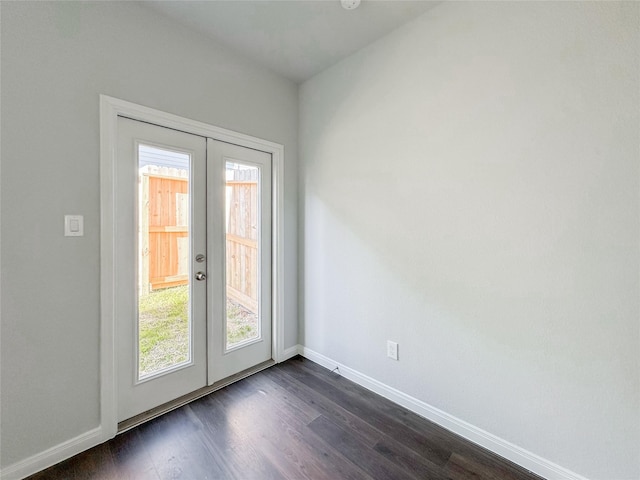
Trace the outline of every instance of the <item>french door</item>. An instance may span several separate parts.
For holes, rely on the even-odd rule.
[[[147,123],[119,117],[116,175],[116,269],[116,323],[118,406],[118,421],[125,420],[272,358],[271,339],[271,154]]]

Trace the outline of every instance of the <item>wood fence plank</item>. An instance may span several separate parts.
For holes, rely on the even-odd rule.
[[[188,235],[189,204],[187,171],[154,166],[146,166],[141,171],[141,179],[146,179],[140,189],[140,212],[146,204],[147,219],[140,223],[141,266],[140,275],[141,292],[146,278],[148,290],[188,283],[189,252]],[[251,311],[256,311],[258,298],[258,224],[259,220],[258,181],[259,171],[255,169],[235,171],[236,177],[226,183],[230,189],[226,249],[226,268],[227,284],[238,294],[233,298]]]
[[[148,294],[151,290],[150,282],[149,263],[149,179],[148,175],[141,175],[139,178],[139,239],[138,243],[139,265],[138,280],[139,294],[142,295]]]

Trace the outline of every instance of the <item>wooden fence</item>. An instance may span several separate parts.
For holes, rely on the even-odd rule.
[[[139,286],[141,295],[158,289],[188,284],[189,256],[188,222],[189,218],[188,171],[148,165],[140,169],[139,182],[140,215],[139,220]],[[234,171],[231,179],[227,179],[227,206],[226,263],[227,295],[232,299],[252,312],[257,312],[258,292],[258,226],[259,216],[257,170]]]
[[[228,174],[226,183],[227,213],[226,258],[226,272],[227,296],[254,313],[258,312],[258,276],[259,270],[258,239],[259,213],[257,168],[248,170],[227,170]]]

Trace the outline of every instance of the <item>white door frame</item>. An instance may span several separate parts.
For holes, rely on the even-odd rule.
[[[114,202],[116,197],[115,180],[117,133],[117,118],[121,116],[270,153],[272,157],[272,329],[272,356],[276,363],[284,360],[283,287],[284,260],[283,241],[283,212],[284,146],[279,144],[185,118],[104,95],[100,95],[100,200],[101,206],[100,289],[101,297],[100,358],[100,422],[105,440],[114,437],[117,432],[117,395],[115,325],[116,290],[115,285],[115,249],[118,233],[115,229],[115,213]]]

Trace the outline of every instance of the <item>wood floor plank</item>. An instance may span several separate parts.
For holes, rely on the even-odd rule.
[[[437,465],[444,466],[447,462],[452,452],[439,441],[415,430],[409,429],[397,419],[382,412],[378,407],[378,402],[365,395],[359,396],[342,390],[328,383],[324,380],[289,363],[278,367],[301,382],[315,390],[321,395],[325,396],[368,423],[375,428],[394,438],[417,453],[424,456]]]
[[[116,475],[116,467],[108,444],[101,444],[96,447],[77,455],[74,460],[74,476],[75,480],[108,480],[113,479]]]
[[[56,479],[79,480],[91,479],[104,480],[110,480],[118,477],[116,469],[111,453],[109,445],[105,443],[79,454],[72,458],[58,464],[30,477],[33,480]]]
[[[479,454],[479,452],[464,453],[454,452],[444,469],[449,478],[453,480],[465,480],[469,478],[488,480],[531,480],[533,479],[542,480],[540,477],[496,456],[483,454]]]
[[[286,364],[289,366],[294,366],[312,374],[341,390],[353,396],[365,398],[375,403],[378,409],[390,417],[416,432],[425,433],[445,449],[452,452],[457,452],[457,457],[461,463],[466,458],[469,464],[485,466],[487,476],[492,469],[500,469],[505,472],[506,478],[517,478],[524,473],[525,478],[538,477],[516,465],[478,446],[389,400],[346,379],[340,375],[329,370],[307,359],[300,357]]]
[[[47,480],[57,478],[62,478],[71,480],[75,480],[75,456],[73,458],[66,460],[44,470],[29,477],[29,480]]]
[[[262,413],[258,407],[254,409],[245,402],[242,409],[252,408],[249,414],[236,416],[231,420],[232,426],[247,433],[251,443],[261,450],[288,479],[312,479],[316,478],[329,479],[323,468],[317,465],[313,458],[313,454],[304,445],[298,432],[279,419],[272,417],[266,422],[261,422]]]
[[[188,406],[203,423],[204,443],[211,451],[215,459],[222,465],[229,478],[272,480],[279,480],[287,478],[267,458],[261,451],[253,446],[246,432],[240,429],[233,428],[226,408],[221,405],[214,395],[209,395],[194,402]]]
[[[160,478],[157,472],[153,461],[140,437],[139,430],[133,429],[117,436],[108,443],[115,464],[117,477],[115,478],[130,480],[156,480]]]
[[[373,478],[381,480],[408,479],[418,479],[406,470],[402,469],[362,443],[356,438],[335,424],[322,415],[309,424],[309,428],[340,452],[352,462],[364,470]]]
[[[145,445],[161,479],[222,479],[227,478],[227,473],[220,466],[203,443],[200,428],[198,424],[185,408],[181,408],[173,411],[144,424],[139,427],[140,438]]]
[[[304,358],[298,358],[294,365],[299,366],[346,393],[368,399],[376,404],[377,408],[383,413],[409,428],[420,433],[427,434],[431,437],[438,438],[439,443],[444,446],[446,445],[449,450],[453,450],[463,445],[468,445],[468,442],[440,426],[409,410],[371,391],[360,386],[340,375]],[[462,442],[457,442],[458,438]]]
[[[260,442],[261,447],[276,461],[286,459],[289,465],[288,470],[293,469],[292,479],[302,478],[335,480],[333,479],[371,480],[362,470],[347,460],[337,451],[323,442],[311,431],[305,422],[264,392],[258,391],[258,397],[247,390],[235,390],[224,392],[218,397],[223,403],[241,405],[243,415],[235,420],[251,435],[252,441]]]
[[[274,382],[268,377],[264,375],[255,375],[246,379],[246,383],[255,387],[259,392],[269,396],[270,402],[279,408],[286,410],[306,424],[310,422],[322,414],[313,406],[307,403],[298,397],[289,393],[286,389]]]
[[[299,366],[340,389],[348,393],[374,401],[381,411],[391,416],[408,427],[423,432],[427,431],[431,435],[439,435],[445,437],[451,436],[451,432],[415,413],[347,379],[338,373],[334,373],[327,369],[303,357],[298,357],[294,365]]]
[[[316,391],[275,369],[270,369],[265,372],[265,376],[274,382],[278,384],[297,397],[315,408],[319,412],[332,420],[336,423],[344,426],[360,437],[363,442],[369,446],[375,445],[381,437],[382,433],[357,416],[346,410],[336,403],[323,396],[318,395]]]
[[[414,451],[405,447],[399,442],[385,435],[376,444],[373,448],[380,455],[412,474],[417,478],[435,480],[446,480],[448,478],[443,469],[437,465],[433,463],[427,458],[414,452]]]
[[[481,478],[487,480],[529,480],[532,474],[516,470],[506,463],[488,463],[476,458],[466,457],[454,452],[444,471],[453,480],[459,480],[476,479]]]
[[[381,480],[385,479],[406,480],[541,480],[537,476],[506,460],[463,439],[417,415],[306,359],[296,358],[265,370],[119,435],[105,443],[32,476],[28,480],[60,479],[69,480],[113,479],[136,480],[182,479],[267,480]]]

